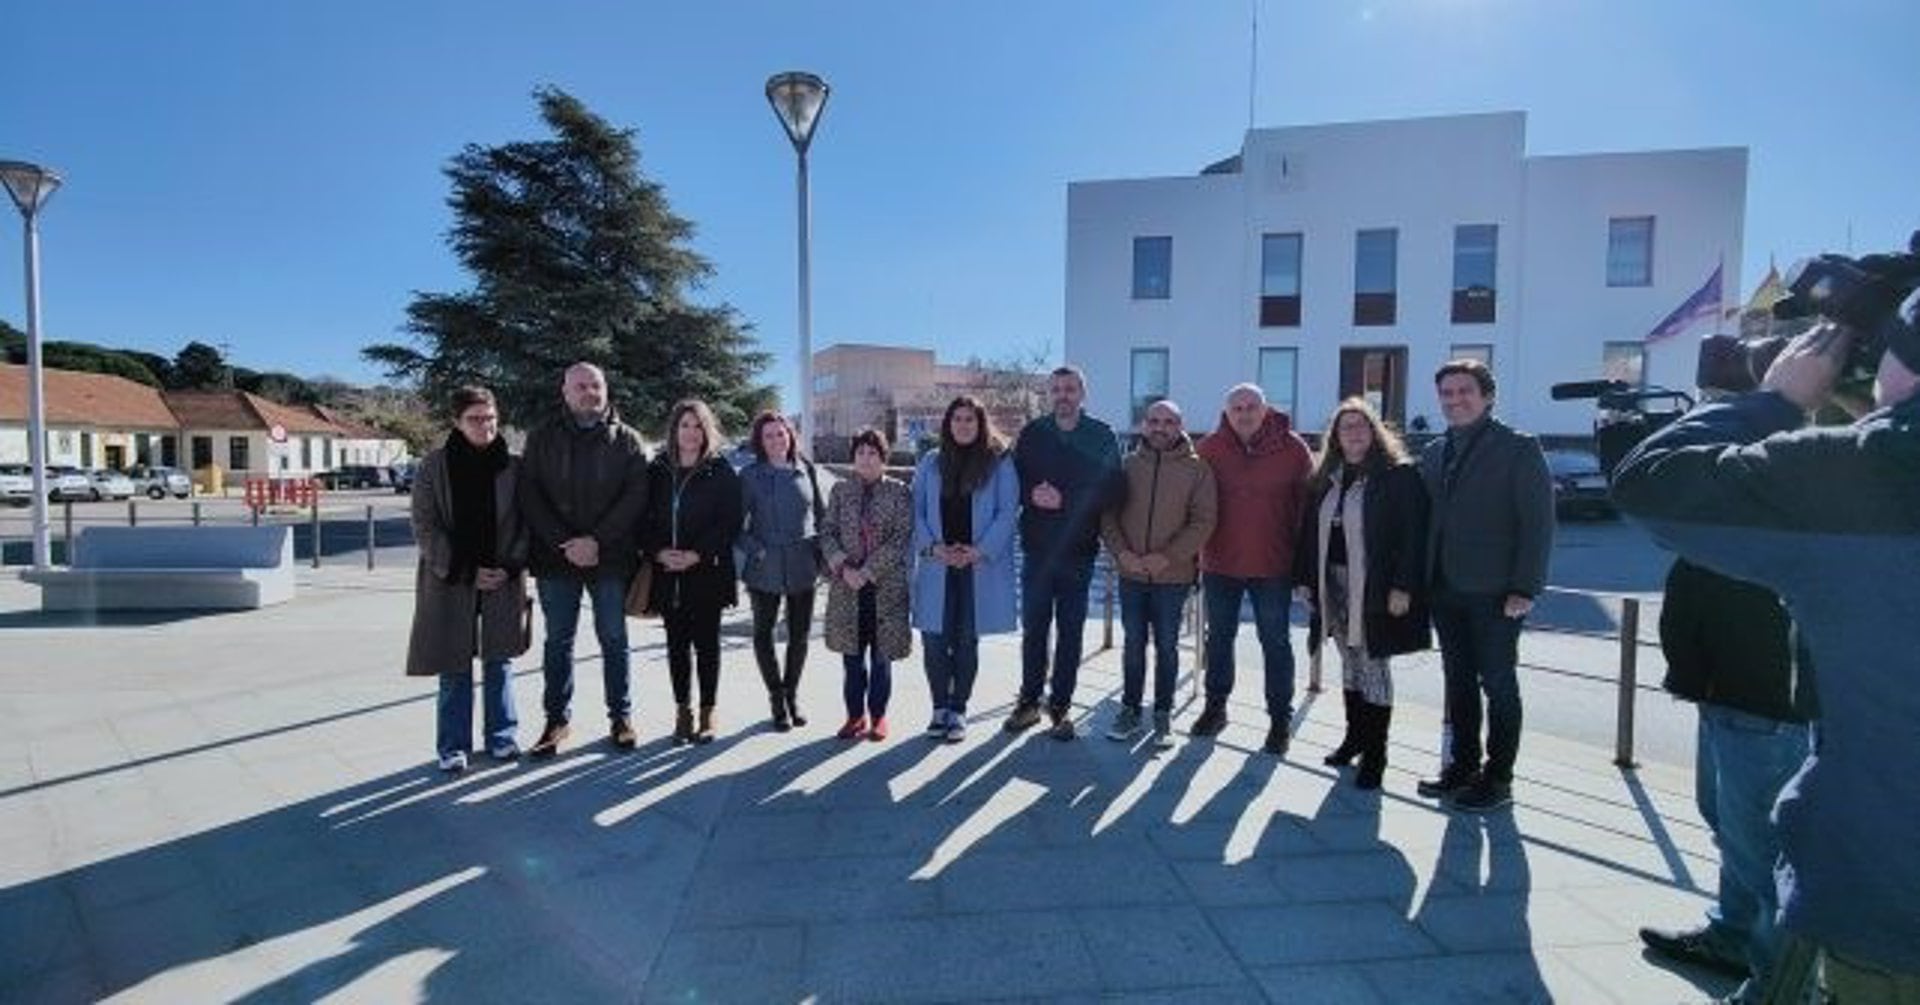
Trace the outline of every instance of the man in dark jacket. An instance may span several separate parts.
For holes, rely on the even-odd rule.
[[[1791,624],[1776,594],[1679,559],[1665,582],[1659,633],[1668,668],[1664,687],[1678,698],[1698,703],[1699,719],[1695,777],[1697,805],[1721,852],[1717,900],[1707,908],[1705,924],[1687,930],[1640,929],[1641,939],[1657,954],[1749,977],[1732,1001],[1757,1002],[1778,947],[1773,918],[1779,906],[1772,873],[1780,848],[1769,816],[1782,788],[1809,755],[1814,702],[1811,687],[1793,653]]]
[[[601,650],[611,739],[622,749],[634,747],[636,738],[631,722],[629,651],[623,600],[638,559],[637,533],[646,502],[646,453],[638,432],[621,421],[610,405],[603,371],[584,361],[568,368],[563,383],[564,411],[529,433],[524,449],[520,506],[533,538],[528,567],[536,579],[545,628],[543,701],[547,724],[530,755],[552,757],[568,736],[573,680],[573,652],[583,592],[591,596],[595,629]]]
[[[1517,646],[1522,624],[1544,584],[1554,531],[1553,484],[1539,443],[1491,416],[1496,387],[1492,371],[1479,360],[1464,359],[1446,362],[1436,373],[1436,387],[1448,430],[1424,449],[1420,464],[1432,505],[1427,552],[1432,618],[1441,647],[1452,757],[1438,778],[1420,782],[1421,795],[1446,797],[1456,809],[1481,813],[1507,805],[1523,721],[1517,673]],[[1486,761],[1482,766],[1482,691],[1486,700]]]
[[[1687,559],[1779,593],[1810,651],[1818,682],[1819,719],[1813,753],[1783,791],[1774,813],[1783,860],[1777,872],[1782,927],[1818,948],[1827,989],[1838,1002],[1920,1000],[1920,755],[1920,419],[1920,300],[1919,296],[1880,329],[1887,342],[1872,391],[1877,408],[1849,426],[1805,428],[1808,415],[1828,403],[1853,334],[1845,327],[1825,323],[1792,342],[1769,369],[1760,390],[1696,409],[1648,439],[1622,463],[1612,491],[1617,505]],[[1784,961],[1775,980],[1790,976]]]
[[[1116,436],[1107,424],[1084,414],[1085,380],[1076,367],[1062,366],[1051,373],[1049,389],[1053,412],[1024,426],[1013,451],[1021,489],[1020,537],[1022,548],[1022,682],[1016,706],[1004,725],[1008,732],[1022,732],[1039,722],[1043,686],[1050,684],[1047,705],[1052,737],[1068,741],[1076,736],[1071,711],[1101,517],[1118,491],[1120,461]],[[1053,648],[1049,683],[1048,639],[1057,618],[1058,638]]]

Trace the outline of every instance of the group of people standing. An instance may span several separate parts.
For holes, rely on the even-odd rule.
[[[1189,734],[1211,738],[1228,726],[1237,629],[1249,602],[1262,652],[1267,753],[1285,755],[1292,735],[1294,672],[1289,610],[1297,596],[1311,613],[1308,641],[1340,653],[1347,733],[1326,764],[1357,764],[1360,787],[1381,785],[1392,706],[1391,657],[1426,648],[1438,629],[1447,683],[1450,759],[1419,791],[1477,811],[1506,804],[1521,722],[1515,664],[1520,623],[1543,584],[1553,525],[1551,483],[1538,444],[1491,417],[1494,377],[1483,364],[1465,359],[1443,365],[1435,381],[1448,428],[1416,461],[1366,401],[1348,399],[1331,416],[1318,458],[1255,384],[1230,389],[1216,430],[1195,444],[1174,401],[1146,407],[1135,447],[1123,461],[1113,428],[1085,413],[1086,377],[1069,365],[1049,375],[1050,411],[1027,424],[1009,445],[978,398],[958,396],[943,413],[937,445],[918,460],[910,486],[886,474],[887,437],[869,428],[852,437],[852,473],[827,492],[786,417],[766,411],[750,427],[753,462],[735,474],[711,408],[695,399],[674,406],[657,457],[610,406],[604,373],[584,362],[566,370],[562,411],[529,433],[522,458],[506,452],[492,394],[466,387],[452,398],[453,432],[419,467],[412,511],[421,553],[408,672],[440,677],[438,757],[443,770],[463,770],[472,747],[472,659],[481,659],[484,751],[496,760],[519,757],[508,661],[530,646],[529,573],[545,620],[543,728],[529,754],[551,757],[570,739],[573,650],[584,595],[600,647],[611,742],[634,747],[627,615],[658,616],[664,625],[678,744],[715,739],[722,612],[748,590],[755,656],[777,731],[808,724],[798,697],[819,582],[826,581],[825,646],[843,658],[844,739],[886,740],[893,665],[909,656],[917,629],[933,707],[925,735],[952,743],[965,738],[982,636],[1021,629],[1021,681],[1005,730],[1075,738],[1074,696],[1091,581],[1102,543],[1117,570],[1124,637],[1122,697],[1106,735],[1127,742],[1150,728],[1153,747],[1170,747],[1181,613],[1197,584],[1207,611],[1205,702]],[[1143,706],[1148,644],[1157,659],[1150,721]],[[1484,694],[1489,729],[1484,759],[1479,735]],[[785,647],[774,637],[784,608]]]

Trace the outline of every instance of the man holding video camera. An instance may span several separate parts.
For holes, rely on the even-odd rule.
[[[1640,445],[1615,473],[1615,503],[1687,560],[1780,594],[1818,668],[1819,719],[1812,753],[1783,791],[1775,812],[1783,858],[1777,873],[1784,929],[1817,950],[1822,984],[1831,1002],[1920,1002],[1920,687],[1920,375],[1920,294],[1910,294],[1915,282],[1864,274],[1870,296],[1854,297],[1829,275],[1808,277],[1814,307],[1829,319],[1788,344],[1768,368],[1757,390],[1690,412]],[[1845,370],[1871,374],[1874,409],[1850,425],[1807,428],[1808,417],[1834,401],[1836,385]],[[1790,950],[1778,966],[1774,995],[1793,993],[1803,970]]]

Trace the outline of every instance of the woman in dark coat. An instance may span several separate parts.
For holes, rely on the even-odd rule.
[[[1389,657],[1429,648],[1430,636],[1424,581],[1427,499],[1422,481],[1400,441],[1363,399],[1343,401],[1330,421],[1309,490],[1303,529],[1296,550],[1295,580],[1314,613],[1312,635],[1342,654],[1346,736],[1324,763],[1344,767],[1358,755],[1361,763],[1355,785],[1366,790],[1381,786],[1393,703]]]
[[[493,394],[485,388],[464,387],[453,392],[451,410],[455,426],[442,447],[430,452],[418,466],[411,497],[411,518],[419,551],[415,610],[410,634],[407,674],[439,677],[437,746],[439,768],[449,772],[464,771],[472,744],[473,660],[477,654],[483,664],[482,705],[486,752],[497,761],[519,757],[515,736],[517,722],[510,688],[511,658],[525,652],[530,641],[525,571],[528,539],[515,507],[516,461],[498,435],[498,414]]]
[[[739,482],[732,468],[721,455],[721,434],[711,409],[701,400],[686,400],[675,405],[668,425],[667,444],[649,466],[648,507],[640,536],[650,578],[646,612],[663,616],[671,684],[677,708],[673,739],[676,744],[712,742],[715,735],[715,707],[719,685],[721,611],[737,603],[733,550],[741,519]],[[692,711],[692,685],[696,656],[700,702],[697,728]]]

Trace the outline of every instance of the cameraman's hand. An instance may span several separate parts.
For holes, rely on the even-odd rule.
[[[1853,337],[1851,328],[1831,322],[1823,322],[1812,329],[1793,339],[1770,366],[1760,386],[1762,390],[1775,391],[1804,411],[1811,413],[1824,405],[1832,395],[1839,374],[1846,361]]]

